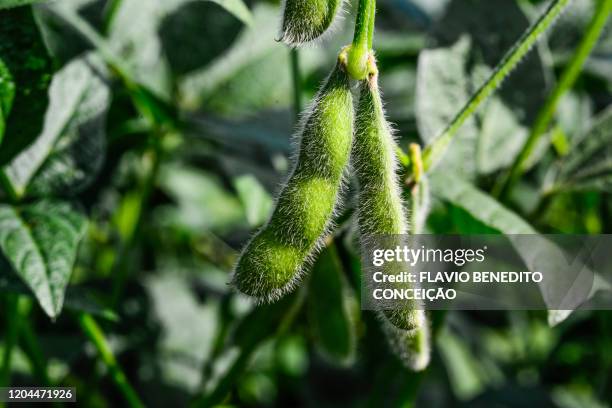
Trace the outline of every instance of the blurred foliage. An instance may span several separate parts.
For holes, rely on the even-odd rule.
[[[432,314],[435,337],[431,367],[419,375],[406,370],[388,347],[374,313],[359,311],[360,265],[353,215],[355,182],[350,179],[338,227],[300,288],[277,304],[259,307],[233,292],[227,283],[236,256],[255,229],[264,223],[273,206],[272,197],[288,169],[295,118],[290,51],[277,41],[280,2],[261,0],[67,0],[3,9],[26,1],[0,0],[0,178],[4,187],[0,202],[0,363],[5,365],[13,386],[74,386],[80,405],[98,407],[125,406],[125,399],[74,317],[94,315],[127,378],[146,406],[186,406],[191,402],[224,406],[334,406],[607,407],[612,399],[612,328],[608,312],[581,312],[555,318],[550,328],[545,311],[452,311]],[[529,170],[504,203],[488,195],[497,178],[513,163],[538,111],[570,59],[594,11],[594,0],[577,0],[494,96],[462,127],[443,166],[430,176],[432,199],[424,233],[612,233],[611,173],[612,25],[608,25],[573,89],[564,95],[552,127],[529,164]],[[430,141],[453,117],[547,2],[503,0],[379,0],[375,43],[389,120],[394,123],[401,147]],[[339,49],[351,41],[354,7],[346,6],[349,13],[324,45],[299,50],[300,100],[309,100],[333,64]]]

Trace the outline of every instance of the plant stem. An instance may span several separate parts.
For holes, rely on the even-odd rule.
[[[498,64],[490,76],[469,100],[449,124],[425,149],[423,153],[424,166],[425,170],[430,170],[441,160],[454,136],[460,127],[499,86],[518,64],[542,35],[569,4],[570,0],[553,0],[542,16],[530,27],[526,31],[510,50],[506,54]]]
[[[108,369],[112,379],[115,383],[125,398],[129,406],[133,408],[144,408],[144,405],[131,385],[117,361],[106,339],[102,330],[92,316],[86,313],[81,313],[78,317],[78,322],[83,332],[93,344],[98,352],[101,359]]]
[[[123,0],[109,0],[105,7],[104,14],[104,33],[108,33],[113,23],[115,17],[121,5]]]
[[[372,50],[373,48],[373,39],[375,26],[376,6],[376,0],[370,0],[369,9],[368,35],[368,50]]]
[[[19,296],[14,294],[7,294],[5,301],[6,305],[5,310],[6,330],[4,338],[4,349],[2,361],[0,368],[0,387],[5,387],[10,385],[12,354],[13,350],[18,338],[20,319],[18,315],[19,310]]]
[[[294,110],[296,121],[297,121],[302,110],[301,92],[302,88],[302,82],[299,64],[299,51],[295,48],[290,49],[291,73],[292,73],[293,87]]]
[[[373,15],[375,6],[373,4],[375,0],[360,0],[358,7],[353,40],[351,45],[348,49],[347,71],[352,78],[356,80],[361,80],[366,79],[368,67],[367,61],[373,34]]]
[[[368,43],[369,31],[370,16],[371,8],[370,6],[371,0],[359,0],[358,10],[356,18],[354,34],[352,44],[355,48]]]
[[[599,0],[598,5],[583,37],[568,65],[563,72],[558,83],[548,98],[539,113],[532,128],[528,138],[508,173],[494,189],[493,195],[497,197],[507,197],[515,183],[526,170],[526,166],[538,142],[548,129],[561,98],[565,92],[571,89],[581,72],[583,66],[598,40],[604,28],[612,9],[612,0]]]
[[[19,196],[12,183],[2,168],[0,168],[0,184],[11,202],[17,202],[18,200]]]
[[[20,336],[23,343],[22,346],[30,361],[33,374],[46,386],[52,386],[50,378],[48,374],[46,360],[31,323],[30,323],[29,319],[24,319],[20,326]]]
[[[114,279],[111,300],[111,304],[113,307],[117,305],[122,295],[129,276],[129,252],[133,249],[137,234],[142,223],[144,213],[147,208],[160,169],[162,152],[161,143],[163,136],[153,137],[154,146],[144,152],[143,159],[145,166],[141,183],[138,190],[131,194],[125,195],[124,200],[135,200],[135,208],[133,213],[129,220],[128,225],[117,225],[119,231],[120,229],[121,241],[118,251],[119,255],[113,267],[113,273]]]

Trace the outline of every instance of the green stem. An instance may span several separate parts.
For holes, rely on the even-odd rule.
[[[373,19],[372,15],[374,11],[374,4],[375,0],[360,0],[358,7],[353,40],[351,45],[348,50],[347,71],[351,77],[356,80],[362,80],[366,78],[368,69],[368,56],[370,49],[371,38],[373,35]]]
[[[93,344],[98,352],[101,359],[106,366],[112,379],[115,383],[125,398],[129,406],[133,408],[140,408],[145,406],[141,401],[139,397],[129,382],[123,371],[119,365],[106,339],[102,330],[98,325],[92,316],[86,313],[81,313],[78,317],[78,322],[83,332]]]
[[[369,5],[369,11],[368,34],[368,50],[372,50],[373,48],[373,41],[375,25],[376,7],[376,0],[370,0]]]
[[[5,316],[6,330],[4,338],[4,349],[2,361],[0,368],[0,387],[6,387],[10,385],[12,354],[13,350],[18,338],[20,319],[18,315],[19,309],[19,296],[14,294],[7,294],[6,299]]]
[[[104,13],[104,33],[108,33],[114,21],[116,15],[121,5],[123,0],[109,0],[105,8]]]
[[[111,48],[104,37],[103,37],[86,21],[82,18],[74,11],[67,7],[60,6],[53,9],[56,14],[78,32],[84,38],[94,46],[107,63],[121,78],[130,88],[134,86],[136,82],[133,78],[129,68],[124,62]]]
[[[134,193],[137,196],[127,195],[123,199],[131,200],[135,200],[136,206],[127,226],[118,226],[122,232],[120,245],[116,262],[113,266],[113,274],[114,278],[112,291],[111,304],[115,306],[117,305],[122,295],[129,276],[129,263],[130,259],[129,254],[133,248],[136,241],[137,234],[142,223],[143,217],[153,191],[161,163],[161,157],[162,153],[161,142],[163,136],[153,138],[154,146],[148,149],[144,154],[143,158],[147,161],[141,184],[138,190]]]
[[[2,168],[0,168],[0,184],[3,190],[7,195],[11,202],[17,202],[19,198],[19,195],[15,189],[12,183]]]
[[[557,108],[559,101],[565,92],[571,89],[579,75],[585,62],[595,46],[605,26],[612,9],[612,0],[600,0],[581,42],[561,76],[558,83],[540,111],[536,119],[529,136],[507,175],[495,188],[493,195],[499,197],[507,197],[513,187],[520,177],[526,170],[526,166],[541,137],[546,134]]]
[[[48,374],[46,359],[38,341],[37,337],[31,324],[29,319],[24,319],[20,326],[20,337],[22,342],[22,346],[30,361],[32,372],[37,378],[41,382],[46,386],[52,386],[51,380]]]
[[[299,64],[299,51],[295,48],[290,49],[291,73],[292,73],[293,87],[294,109],[296,120],[297,120],[302,110],[301,92],[302,88],[302,82]]]
[[[454,136],[460,127],[491,94],[495,91],[502,82],[512,71],[529,51],[536,42],[568,5],[571,0],[553,0],[543,15],[529,28],[506,54],[486,81],[476,92],[443,131],[426,148],[423,153],[424,166],[425,170],[430,170],[441,160]]]

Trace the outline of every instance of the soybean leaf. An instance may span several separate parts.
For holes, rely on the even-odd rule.
[[[34,143],[20,153],[3,169],[18,196],[27,192],[29,196],[50,195],[67,195],[78,191],[89,183],[96,175],[102,163],[104,156],[106,113],[110,103],[110,92],[104,80],[104,65],[94,53],[71,62],[55,75],[49,90],[49,104],[42,132]]]
[[[253,20],[252,14],[248,8],[242,0],[208,0],[220,5],[221,6],[230,13],[237,17],[239,19],[245,24],[248,25],[252,24]]]
[[[430,178],[433,193],[439,197],[461,207],[478,220],[500,232],[506,235],[526,264],[533,271],[556,271],[567,270],[566,258],[562,251],[553,243],[542,237],[538,239],[521,239],[520,235],[538,235],[537,231],[519,216],[504,207],[490,196],[480,191],[469,183],[458,178],[447,175],[440,172],[434,172]],[[599,279],[598,275],[593,273],[585,264],[578,264],[578,274],[574,276],[551,276],[547,273],[544,279],[539,285],[543,298],[547,305],[564,305],[576,298],[580,299],[591,298],[599,288],[596,284]],[[566,319],[577,305],[572,304],[563,310],[549,310],[548,320],[550,325],[555,325]],[[580,293],[586,289],[589,293]],[[561,300],[560,293],[565,296]]]
[[[268,217],[272,209],[273,201],[269,194],[255,177],[246,174],[236,177],[233,181],[234,186],[237,191],[239,198],[244,209],[247,220],[250,226],[255,227],[262,225]]]
[[[217,232],[222,232],[243,223],[245,219],[243,208],[238,199],[223,188],[220,180],[211,174],[189,167],[172,164],[168,164],[161,167],[159,180],[160,188],[167,194],[175,200],[178,206],[168,206],[159,208],[156,216],[162,223],[179,226],[188,230],[201,233],[202,230],[209,230]]]
[[[612,109],[608,109],[597,117],[592,126],[574,146],[569,154],[562,161],[555,189],[566,190],[598,190],[608,192],[612,192]]]
[[[270,109],[277,110],[290,108],[292,101],[292,80],[290,70],[277,68],[289,66],[289,54],[286,48],[272,40],[277,36],[278,12],[276,7],[260,4],[253,11],[254,20],[251,26],[242,31],[231,48],[219,58],[210,64],[185,76],[179,83],[180,104],[188,110],[204,109],[234,119],[252,116],[254,110]],[[302,74],[306,75],[321,62],[321,52],[303,54],[301,68]]]
[[[356,338],[354,320],[351,314],[350,296],[347,285],[342,274],[342,267],[335,247],[331,245],[325,248],[319,256],[314,266],[309,281],[308,304],[308,315],[313,338],[322,356],[335,363],[345,365],[350,363],[355,358]]]
[[[166,101],[170,101],[172,88],[170,68],[158,34],[159,23],[164,13],[165,2],[130,0],[123,0],[116,12],[108,31],[108,42],[116,54],[122,58],[134,79],[140,84],[144,85],[158,97]]]
[[[71,290],[67,290],[64,302],[64,308],[70,310],[89,313],[111,321],[118,321],[119,318],[114,311],[101,305],[87,288],[76,287],[71,287]],[[14,273],[13,269],[6,258],[0,252],[0,293],[16,293],[21,295],[34,297],[34,295],[25,283]]]
[[[0,205],[0,249],[15,272],[31,290],[45,312],[52,318],[56,318],[62,310],[66,290],[71,274],[79,243],[83,237],[86,229],[86,218],[66,203],[53,201],[40,201],[35,203],[17,207],[5,204]]]
[[[146,280],[145,287],[153,303],[153,310],[163,330],[159,347],[159,361],[164,382],[183,389],[192,393],[196,391],[202,381],[201,364],[211,353],[214,343],[214,335],[217,329],[218,322],[215,318],[217,305],[213,299],[201,304],[188,281],[175,270],[171,273],[163,272],[152,276]]]
[[[6,81],[8,71],[14,85],[5,84],[4,90],[13,89],[14,97],[2,96],[2,115],[6,120],[2,145],[0,152],[0,165],[7,163],[13,156],[35,140],[42,127],[44,114],[48,102],[47,91],[51,78],[52,63],[46,49],[35,21],[31,7],[22,7],[9,10],[0,10],[0,60],[5,65],[2,82]]]
[[[508,234],[537,234],[536,230],[519,216],[513,212],[507,209],[490,196],[479,190],[468,182],[457,177],[444,174],[440,171],[436,171],[430,175],[431,193],[464,209],[475,218],[498,231]]]
[[[48,0],[0,0],[0,10],[2,9],[6,9],[33,4],[42,2]]]
[[[423,50],[419,56],[417,74],[416,99],[416,116],[419,133],[425,143],[432,141],[453,118],[457,111],[469,98],[469,80],[465,71],[470,45],[469,37],[462,37],[453,47],[439,49]],[[456,140],[447,154],[444,161],[444,168],[457,170],[462,174],[473,175],[476,169],[474,160],[476,139],[478,131],[474,118],[469,118],[457,134]]]
[[[109,28],[109,41],[115,52],[122,56],[138,82],[143,84],[153,91],[155,95],[167,101],[172,98],[173,86],[172,72],[181,75],[200,67],[210,61],[211,54],[215,56],[229,45],[235,35],[230,33],[238,31],[242,22],[249,25],[252,20],[251,13],[241,0],[215,0],[209,1],[171,0],[162,2],[133,0],[124,0],[118,9]],[[180,47],[175,46],[180,43]]]

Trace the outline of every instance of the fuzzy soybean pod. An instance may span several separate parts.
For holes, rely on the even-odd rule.
[[[370,250],[373,238],[385,236],[385,243],[401,241],[400,235],[408,234],[408,223],[401,195],[400,186],[396,171],[397,161],[395,152],[396,146],[390,126],[386,120],[378,84],[378,74],[374,59],[370,57],[369,65],[371,74],[362,83],[359,102],[357,108],[355,141],[352,153],[352,158],[359,186],[358,206],[357,210],[360,238],[363,252]],[[419,329],[425,322],[424,312],[414,304],[408,303],[404,307],[383,310],[384,317],[398,328],[406,330]],[[387,274],[394,274],[401,265],[390,263],[385,265],[383,272]]]
[[[426,323],[418,329],[412,330],[403,330],[398,328],[387,321],[383,321],[382,327],[391,348],[395,354],[407,368],[413,371],[422,371],[428,366],[431,358],[431,335],[429,325]]]
[[[292,46],[298,46],[304,43],[312,41],[320,37],[329,30],[336,16],[341,10],[343,0],[284,0],[283,15],[280,38],[285,43]]]
[[[270,302],[279,298],[295,286],[309,261],[320,245],[322,238],[330,226],[339,197],[344,175],[350,156],[352,142],[354,113],[348,75],[345,71],[344,61],[340,61],[322,86],[315,99],[303,117],[298,132],[299,149],[292,172],[278,196],[275,208],[269,221],[251,240],[243,251],[235,268],[233,282],[238,290],[263,302]]]

